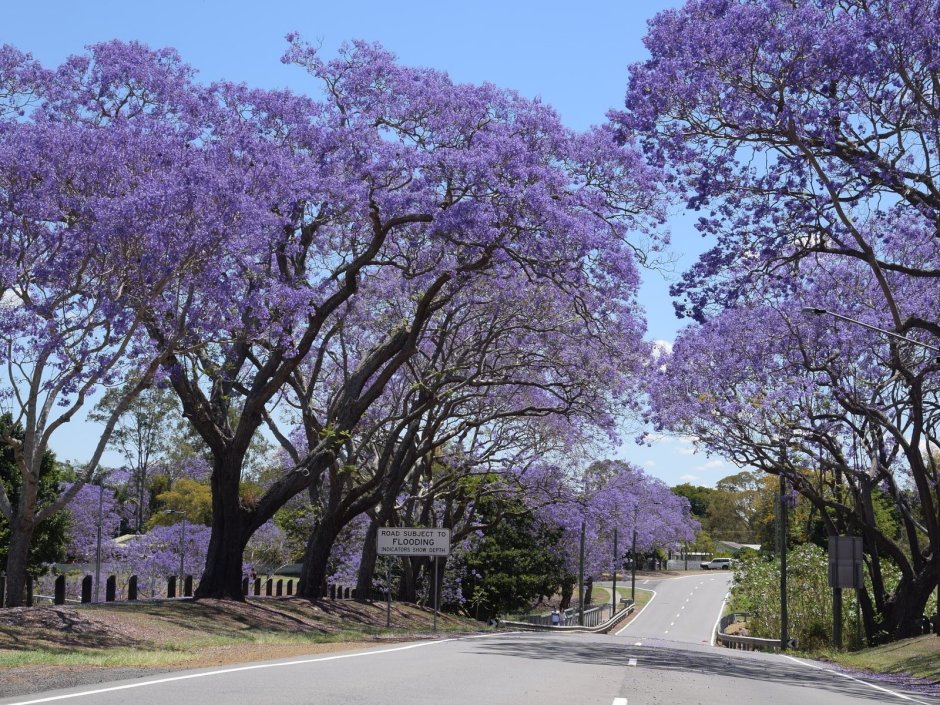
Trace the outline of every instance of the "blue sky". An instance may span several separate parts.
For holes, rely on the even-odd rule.
[[[286,46],[283,35],[296,30],[309,42],[320,44],[325,55],[332,55],[342,42],[352,39],[376,40],[398,55],[401,63],[438,68],[460,82],[491,82],[541,99],[555,107],[567,125],[579,130],[603,122],[606,110],[622,107],[629,64],[648,57],[642,42],[647,20],[658,11],[681,5],[680,0],[549,2],[479,0],[473,3],[446,3],[421,0],[405,3],[306,0],[268,3],[210,0],[167,0],[157,3],[122,0],[53,1],[4,3],[0,40],[30,53],[47,65],[54,65],[89,44],[110,39],[140,40],[154,47],[173,46],[205,81],[227,78],[262,87],[288,87],[302,92],[312,86],[301,69],[282,65],[279,60]],[[630,438],[614,455],[631,460],[671,485],[685,481],[709,485],[737,469],[717,459],[692,454],[688,439],[665,438],[648,447],[637,447]],[[667,283],[660,274],[648,273],[640,297],[648,313],[650,339],[672,341],[679,326],[668,300]],[[671,223],[674,253],[679,257],[678,268],[688,267],[703,245],[687,219],[678,214]],[[87,452],[79,423],[53,445],[61,457],[80,461]],[[118,463],[119,459],[111,455],[106,461]]]

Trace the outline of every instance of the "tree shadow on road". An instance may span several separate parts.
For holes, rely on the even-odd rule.
[[[635,646],[619,640],[601,641],[578,641],[574,639],[535,635],[508,640],[475,643],[479,654],[550,660],[596,666],[627,667],[630,659],[636,659],[640,669],[670,671],[745,680],[751,683],[760,682],[807,688],[883,703],[891,697],[887,693],[832,673],[803,666],[778,655],[737,651],[715,647],[684,649],[681,645]],[[922,701],[940,702],[940,687],[933,685],[920,689],[904,691]]]

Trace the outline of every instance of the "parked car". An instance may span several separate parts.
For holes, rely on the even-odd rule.
[[[717,558],[710,561],[701,563],[701,568],[704,570],[709,570],[730,569],[732,566],[732,558]]]

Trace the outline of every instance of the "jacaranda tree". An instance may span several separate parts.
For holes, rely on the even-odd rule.
[[[671,188],[702,215],[697,226],[714,244],[674,287],[680,311],[706,323],[688,336],[682,358],[689,385],[676,384],[670,395],[677,420],[659,417],[665,427],[681,427],[682,399],[697,411],[706,428],[709,413],[716,422],[730,421],[774,442],[756,441],[749,449],[774,447],[779,457],[792,436],[784,404],[820,393],[837,405],[836,420],[805,425],[803,432],[827,450],[819,464],[852,465],[857,481],[884,482],[901,515],[909,515],[907,546],[894,555],[903,573],[900,591],[912,590],[907,599],[885,587],[875,588],[872,629],[899,637],[911,632],[926,584],[936,584],[940,513],[936,462],[929,449],[936,446],[937,360],[927,350],[881,333],[881,347],[870,338],[843,349],[852,367],[842,368],[814,347],[810,355],[789,337],[803,307],[828,309],[937,348],[940,335],[935,303],[940,264],[937,113],[940,70],[935,57],[940,34],[933,0],[795,0],[692,0],[678,10],[661,13],[652,21],[646,42],[652,59],[632,67],[625,111],[613,116],[625,136],[639,135],[648,157],[668,170]],[[707,331],[734,330],[735,317],[742,318],[740,331],[790,350],[796,366],[780,377],[775,360],[758,361],[756,349],[743,355],[758,370],[744,393],[717,380],[735,371],[735,362],[721,360],[725,344]],[[857,464],[831,461],[849,437],[865,450],[871,465],[868,481]],[[865,329],[820,319],[817,332],[838,331],[840,342],[857,338]],[[866,534],[866,551],[876,571],[878,555],[892,552],[886,541]],[[896,466],[914,492],[917,510],[901,489],[891,490]],[[785,323],[770,315],[761,327],[761,305],[788,312]],[[871,514],[852,529],[873,532]],[[700,384],[715,392],[696,397]],[[861,513],[867,492],[855,497]],[[776,413],[783,428],[766,423]],[[749,429],[753,418],[760,418],[761,428]],[[773,393],[755,388],[761,380]]]
[[[185,149],[195,134],[184,117],[155,109],[157,100],[134,76],[127,56],[137,51],[151,61],[150,81],[173,73],[172,56],[105,44],[97,49],[101,61],[77,56],[52,72],[11,47],[0,47],[0,360],[3,372],[0,405],[23,435],[0,431],[0,444],[12,450],[21,481],[16,504],[0,489],[0,510],[12,527],[6,565],[8,605],[19,605],[23,598],[26,557],[35,527],[63,507],[95,472],[114,425],[136,395],[152,381],[168,349],[155,347],[144,334],[148,309],[137,304],[164,295],[174,276],[206,248],[206,241],[179,227],[185,213],[198,204],[186,183],[198,183],[208,173],[196,150]],[[39,505],[37,498],[41,465],[53,435],[81,411],[103,385],[122,389],[105,415],[94,451],[76,480],[53,502]],[[217,216],[224,197],[206,206]],[[174,295],[186,296],[174,286]]]
[[[308,97],[226,83],[203,86],[174,52],[118,42],[97,45],[51,72],[9,49],[4,55],[5,200],[32,208],[25,220],[18,205],[3,208],[4,262],[32,263],[15,236],[39,233],[50,242],[36,252],[55,252],[56,281],[76,302],[64,321],[93,320],[92,353],[76,370],[98,369],[117,385],[114,365],[124,364],[145,387],[159,363],[187,418],[212,453],[213,527],[198,597],[241,598],[242,553],[253,532],[336,461],[345,438],[395,374],[416,351],[428,320],[459,291],[485,275],[495,288],[515,281],[518,273],[554,286],[590,312],[585,321],[633,317],[630,301],[637,282],[634,233],[644,231],[659,219],[657,190],[636,150],[618,145],[612,130],[598,129],[580,135],[564,128],[550,107],[491,86],[456,85],[442,72],[401,67],[382,48],[362,43],[348,46],[331,62],[293,37],[285,60],[305,67],[322,85],[322,96]],[[386,329],[376,330],[332,393],[327,421],[303,459],[249,502],[240,495],[246,453],[289,378],[303,360],[325,354],[344,315],[384,305],[388,286],[405,292]],[[29,295],[16,291],[5,311],[26,312]],[[5,266],[2,287],[5,303],[13,274]],[[95,382],[67,383],[84,390]]]
[[[737,306],[683,331],[652,384],[653,420],[658,427],[693,435],[702,447],[749,466],[780,476],[812,505],[827,535],[862,535],[870,586],[860,596],[867,634],[873,640],[919,634],[925,607],[938,580],[936,495],[939,477],[937,459],[928,451],[939,441],[936,431],[940,413],[937,391],[938,361],[929,352],[910,345],[899,350],[882,335],[851,324],[835,327],[821,319],[806,319],[799,304],[807,298],[841,310],[871,325],[885,325],[886,312],[870,303],[878,297],[863,295],[876,286],[867,267],[841,262],[829,270],[813,267],[813,284],[798,288],[789,302],[780,299]],[[931,304],[912,287],[897,283],[896,290],[905,292],[904,309],[928,316]],[[899,523],[884,523],[877,508],[888,505]],[[891,359],[900,357],[902,375]],[[860,292],[865,303],[852,302]],[[900,573],[897,583],[886,576]]]

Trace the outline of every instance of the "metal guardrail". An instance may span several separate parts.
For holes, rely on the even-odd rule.
[[[584,626],[593,627],[608,619],[612,608],[609,604],[584,609],[584,625],[579,625],[578,610],[573,608],[566,609],[559,613],[560,622],[556,624],[552,623],[552,615],[525,615],[516,620],[518,621],[540,626]]]
[[[605,621],[601,622],[611,610],[611,605],[606,605],[585,611],[585,625],[577,625],[577,610],[565,610],[574,613],[573,617],[574,623],[567,623],[559,625],[553,625],[548,621],[543,621],[543,615],[529,615],[528,618],[536,618],[530,621],[499,620],[498,625],[502,627],[536,631],[555,631],[605,633],[627,616],[633,612],[635,607],[632,600],[621,600],[625,606]],[[589,624],[589,613],[593,624]],[[545,620],[550,620],[550,616],[544,616]]]
[[[780,651],[780,640],[756,637],[726,634],[725,629],[740,618],[747,617],[751,613],[731,613],[721,618],[716,636],[716,642],[724,647],[742,650],[775,651]]]

